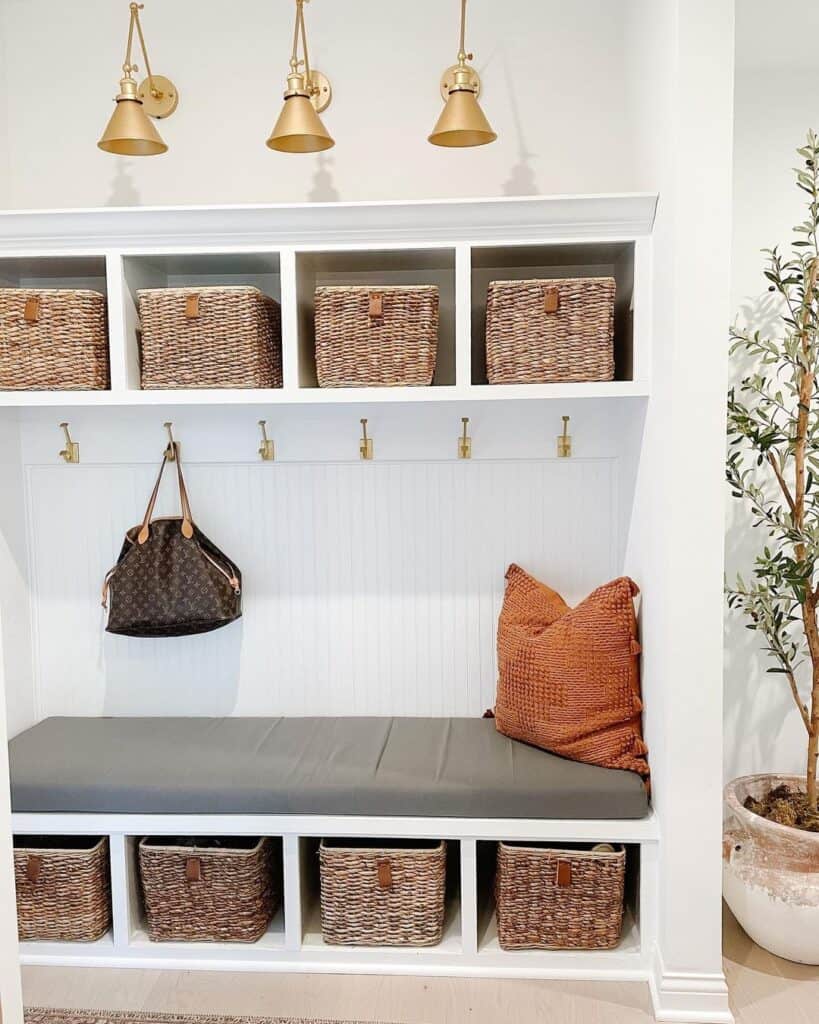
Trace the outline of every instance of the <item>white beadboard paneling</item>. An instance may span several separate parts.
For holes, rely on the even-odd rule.
[[[102,576],[116,558],[125,529],[140,520],[155,470],[146,464],[28,466],[29,524],[40,715],[324,714],[475,715],[492,704],[495,685],[495,631],[507,564],[517,561],[576,601],[618,571],[616,458],[557,460],[295,463],[197,463],[186,471],[196,521],[238,563],[244,574],[244,618],[239,622],[204,636],[153,640],[116,637],[104,633],[100,596]],[[157,514],[175,511],[175,484],[169,472]]]

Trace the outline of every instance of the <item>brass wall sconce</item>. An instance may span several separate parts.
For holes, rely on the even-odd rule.
[[[268,439],[266,428],[266,420],[259,420],[258,423],[261,430],[261,443],[257,453],[263,461],[273,461],[275,458],[274,440]]]
[[[563,458],[572,456],[572,439],[568,432],[568,425],[571,418],[567,415],[562,416],[563,426],[563,433],[557,437],[557,456]]]
[[[367,430],[367,425],[368,421],[365,417],[360,420],[362,428],[362,436],[359,445],[359,452],[361,460],[372,460],[374,456],[373,446],[373,442],[372,438],[368,437]]]
[[[67,422],[62,422],[59,427],[64,431],[65,439],[65,448],[59,452],[59,456],[68,464],[78,464],[80,461],[79,443],[72,440],[69,431],[69,426]]]
[[[461,1],[460,41],[457,63],[445,71],[440,82],[441,94],[446,104],[428,140],[431,144],[447,147],[469,147],[482,145],[493,142],[497,138],[477,101],[482,88],[479,75],[469,63],[474,55],[465,51],[465,34],[466,0]]]
[[[332,97],[331,84],[324,74],[310,66],[303,12],[304,0],[296,0],[296,16],[292,51],[283,108],[266,144],[270,148],[281,152],[296,153],[309,153],[322,151],[332,147],[335,143],[323,124],[319,116],[330,104]],[[299,37],[302,44],[303,59],[298,57]]]
[[[471,437],[468,435],[469,417],[462,417],[462,434],[458,440],[458,459],[471,459],[472,453],[472,444]]]
[[[144,5],[131,2],[130,6],[130,20],[126,53],[119,93],[116,98],[116,107],[98,144],[99,149],[119,155],[132,156],[158,155],[167,151],[167,147],[150,118],[160,119],[170,116],[176,109],[178,102],[178,92],[174,84],[164,76],[154,75],[151,70],[139,16]],[[133,74],[139,68],[131,61],[134,31],[136,27],[148,77],[138,86]]]

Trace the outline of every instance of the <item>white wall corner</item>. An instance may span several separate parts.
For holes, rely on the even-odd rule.
[[[727,984],[723,973],[703,973],[672,971],[668,970],[663,960],[661,949],[657,945],[654,950],[649,976],[649,985],[653,1009],[657,1021],[681,1024],[733,1024],[734,1019],[729,1003]]]

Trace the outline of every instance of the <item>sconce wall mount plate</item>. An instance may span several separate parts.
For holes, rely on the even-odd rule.
[[[138,94],[144,110],[149,116],[158,120],[169,117],[177,109],[179,96],[178,91],[172,81],[163,75],[153,75],[151,79],[146,79],[139,85]]]

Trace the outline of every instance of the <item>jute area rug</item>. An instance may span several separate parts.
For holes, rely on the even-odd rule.
[[[345,1022],[314,1018],[225,1016],[152,1013],[147,1011],[135,1012],[76,1010],[33,1007],[25,1010],[25,1024],[362,1024],[362,1022]]]

